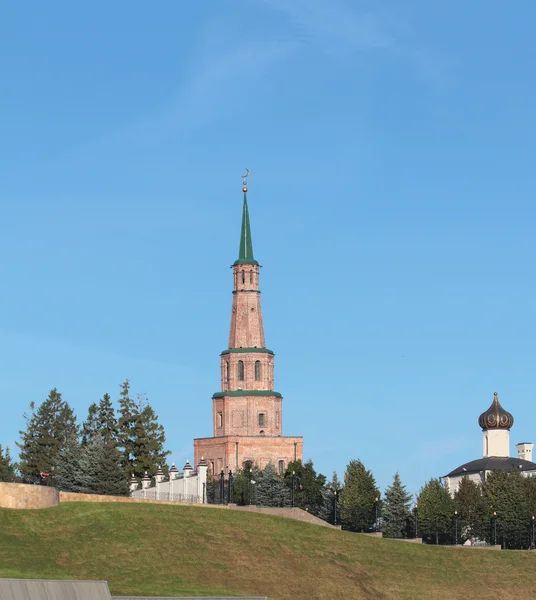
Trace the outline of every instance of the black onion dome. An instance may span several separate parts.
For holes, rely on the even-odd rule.
[[[495,392],[493,401],[490,407],[483,413],[479,416],[478,423],[482,429],[510,429],[514,422],[513,416],[500,405],[497,392]]]

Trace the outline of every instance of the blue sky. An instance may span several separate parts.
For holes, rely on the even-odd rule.
[[[481,435],[476,418],[492,401],[494,390],[515,419],[511,443],[536,440],[533,424],[536,349],[534,256],[536,116],[534,2],[521,0],[509,6],[500,1],[213,0],[202,2],[95,2],[0,3],[0,279],[3,291],[0,297],[0,443],[13,447],[30,401],[41,402],[55,386],[83,419],[87,406],[107,392],[117,399],[120,382],[129,376],[134,392],[145,392],[165,426],[173,461],[192,460],[192,438],[211,435],[211,394],[219,389],[219,352],[227,347],[232,285],[230,266],[238,254],[242,172],[251,168],[249,200],[255,255],[264,267],[261,281],[267,345],[276,352],[276,389],[284,395],[284,434],[305,436],[305,454],[328,477],[335,468],[341,476],[349,459],[361,458],[384,489],[397,469],[411,491],[464,462],[481,456]]]

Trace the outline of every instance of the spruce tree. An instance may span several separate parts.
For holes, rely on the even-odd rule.
[[[118,425],[110,395],[106,393],[98,404],[94,403],[89,406],[88,417],[81,427],[82,443],[87,445],[98,433],[106,442],[114,445],[118,445]]]
[[[334,524],[339,522],[338,511],[339,513],[339,508],[337,504],[342,487],[342,485],[338,478],[336,471],[334,471],[331,482],[324,487],[323,494],[323,506],[318,516],[329,523]],[[334,513],[337,509],[337,515]]]
[[[418,510],[418,528],[423,537],[428,543],[432,541],[436,544],[450,542],[454,524],[454,504],[449,492],[443,484],[437,479],[431,479],[421,490],[417,500]]]
[[[113,405],[109,394],[105,393],[99,403],[96,415],[97,424],[97,428],[100,435],[105,444],[116,446],[118,442],[118,425]]]
[[[10,453],[9,448],[5,448],[5,452],[0,444],[0,482],[15,482],[17,479],[15,471],[15,467],[12,461]]]
[[[54,387],[49,394],[48,398],[35,410],[32,402],[30,416],[25,415],[26,423],[26,431],[20,431],[21,441],[17,444],[20,449],[19,461],[18,465],[23,481],[27,483],[34,483],[38,481],[41,473],[51,475],[58,465],[58,461],[61,451],[65,448],[67,440],[78,433],[76,418],[71,408],[62,398],[60,393]]]
[[[468,539],[474,541],[484,540],[488,538],[489,529],[488,525],[489,519],[489,511],[486,505],[486,501],[483,495],[481,486],[466,476],[460,482],[457,490],[454,496],[454,508],[457,512],[458,524],[458,541],[461,543]]]
[[[304,465],[300,459],[289,463],[284,476],[284,480],[292,493],[292,486],[294,481],[294,505],[308,511],[317,516],[323,511],[324,503],[324,486],[326,482],[326,477],[322,474],[317,474],[310,459]],[[291,476],[294,471],[294,478]]]
[[[531,514],[536,516],[536,477],[531,476],[523,478],[524,488],[524,496],[529,506]]]
[[[400,477],[398,472],[396,472],[391,486],[386,489],[383,504],[382,516],[383,520],[382,527],[383,536],[390,538],[402,538],[406,537],[407,531],[407,521],[410,514],[410,508],[412,496],[407,492],[406,488],[401,482]]]
[[[86,491],[83,473],[83,468],[82,461],[84,450],[93,441],[94,437],[91,437],[91,441],[82,444],[74,434],[66,443],[59,456],[58,466],[51,481],[52,485],[62,491],[67,492],[85,493]]]
[[[363,532],[373,526],[376,520],[375,510],[375,506],[380,494],[373,475],[371,471],[366,469],[362,462],[358,460],[352,460],[347,466],[344,479],[344,487],[341,494],[339,505],[339,511],[340,519],[343,529]]]
[[[97,430],[97,412],[98,408],[96,403],[92,403],[88,409],[88,415],[86,419],[82,424],[81,429],[81,440],[83,445],[90,443],[96,434]]]
[[[489,473],[483,486],[483,492],[489,512],[489,540],[502,544],[504,548],[517,549],[526,548],[530,545],[531,529],[531,510],[526,498],[524,478],[517,469],[511,472],[505,471],[493,471]],[[495,526],[497,535],[495,540]]]
[[[143,395],[139,395],[138,400],[136,418],[133,433],[133,443],[132,454],[133,456],[131,473],[141,477],[146,471],[151,477],[155,474],[159,467],[163,468],[165,473],[167,471],[166,458],[171,452],[164,449],[165,437],[165,432],[163,426],[159,424],[158,417]]]
[[[121,385],[118,415],[118,430],[117,434],[118,442],[118,447],[122,455],[121,462],[122,467],[127,477],[134,473],[139,477],[143,476],[144,472],[135,472],[133,468],[134,462],[134,449],[135,429],[138,416],[137,406],[134,400],[130,396],[130,383],[127,378]]]
[[[80,464],[81,468],[80,475],[85,493],[120,496],[126,496],[129,492],[128,480],[121,465],[121,454],[113,444],[106,441],[100,433],[95,436],[93,440],[83,448]]]
[[[289,507],[291,504],[291,493],[288,487],[283,480],[277,473],[274,464],[270,462],[262,471],[258,473],[254,486],[255,503],[257,506],[272,507]]]
[[[138,477],[142,478],[146,470],[149,475],[154,475],[160,466],[167,472],[166,458],[171,452],[164,449],[165,439],[165,432],[163,426],[159,424],[157,415],[143,395],[138,395],[137,403],[130,398],[130,384],[128,378],[121,386],[118,415],[117,443],[122,455],[121,463],[127,478],[132,474]]]

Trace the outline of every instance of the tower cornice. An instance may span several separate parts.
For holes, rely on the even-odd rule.
[[[267,353],[272,355],[276,355],[273,351],[266,348],[248,347],[244,348],[241,347],[237,348],[229,348],[223,351],[222,351],[220,355],[224,355],[232,353]]]
[[[255,396],[264,397],[271,397],[282,398],[281,393],[270,390],[230,390],[228,391],[217,392],[213,394],[212,398],[237,397]]]

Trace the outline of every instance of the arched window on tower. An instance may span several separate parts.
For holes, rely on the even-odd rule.
[[[255,381],[260,381],[261,379],[261,363],[258,359],[256,362],[255,360]]]
[[[239,362],[238,360],[237,370],[238,380],[240,381],[244,381],[244,363],[241,359]]]
[[[253,272],[251,269],[249,273],[250,277],[250,282],[252,285],[253,281]]]
[[[242,270],[242,284],[245,284],[245,272],[246,271]]]
[[[229,364],[227,361],[225,364],[225,381],[228,385],[229,383]]]

